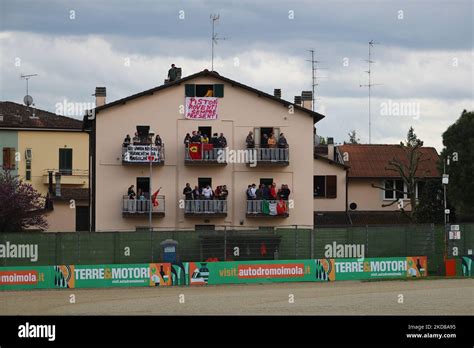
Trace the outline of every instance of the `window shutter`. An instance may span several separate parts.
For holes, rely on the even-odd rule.
[[[195,97],[196,93],[195,92],[195,84],[185,84],[185,96],[188,97]]]
[[[222,84],[214,84],[214,96],[216,97],[223,98],[224,96],[224,85]]]
[[[332,176],[332,175],[326,177],[326,197],[329,198],[336,198],[337,196],[337,176]]]
[[[16,169],[16,153],[15,148],[10,148],[10,167],[12,170]]]
[[[9,169],[10,165],[9,157],[10,158],[9,148],[3,148],[3,169]]]

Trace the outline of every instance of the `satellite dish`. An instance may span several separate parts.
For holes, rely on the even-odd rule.
[[[28,106],[32,105],[33,103],[33,99],[30,95],[26,95],[23,100],[25,105]]]

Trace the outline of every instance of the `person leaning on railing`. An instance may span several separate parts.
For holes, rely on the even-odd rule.
[[[283,133],[281,133],[278,140],[278,147],[281,148],[288,148],[288,143],[286,139],[286,138]]]
[[[277,141],[273,133],[271,133],[270,137],[268,139],[268,147],[271,148],[276,148],[277,146]]]
[[[251,131],[249,131],[249,133],[246,138],[246,142],[247,148],[255,148],[255,141],[253,137],[253,132]]]
[[[129,144],[130,146],[131,140],[130,136],[128,133],[124,139],[123,143],[123,147],[127,147]]]

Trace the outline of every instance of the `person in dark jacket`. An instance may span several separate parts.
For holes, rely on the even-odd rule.
[[[186,183],[186,185],[184,189],[183,190],[183,195],[185,195],[185,199],[188,200],[193,200],[193,191],[189,183]]]
[[[127,194],[130,200],[131,199],[135,199],[136,195],[135,191],[134,190],[134,185],[131,185],[128,189]]]
[[[201,199],[201,193],[199,187],[196,185],[193,191],[193,199],[196,200],[197,200]]]
[[[223,134],[224,133],[220,133],[219,140],[220,148],[226,148],[227,146],[227,141]]]
[[[263,185],[262,190],[262,195],[263,199],[268,200],[270,199],[270,190],[268,186],[267,185]]]
[[[281,148],[288,148],[288,144],[286,139],[283,133],[281,133],[278,139],[278,147]]]
[[[249,133],[246,138],[246,142],[247,148],[255,148],[255,141],[253,137],[253,132],[251,131],[249,131]]]

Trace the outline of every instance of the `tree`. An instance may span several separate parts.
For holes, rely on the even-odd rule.
[[[17,232],[25,230],[31,227],[43,230],[49,227],[44,215],[44,211],[45,198],[39,193],[29,184],[24,183],[16,177],[12,176],[10,172],[5,170],[0,175],[0,232]]]
[[[419,198],[418,203],[415,209],[414,218],[417,223],[444,223],[444,214],[443,189],[441,181],[438,179],[430,179],[425,182],[421,194],[419,191]]]
[[[442,165],[449,156],[450,160],[449,166],[446,166],[446,171],[449,175],[449,183],[447,187],[448,202],[457,208],[458,215],[467,216],[474,216],[474,182],[473,178],[474,168],[474,112],[464,110],[459,119],[446,130],[442,135],[444,148],[441,153],[442,160],[440,170],[443,170]]]
[[[361,139],[357,137],[356,130],[352,130],[352,131],[348,133],[349,139],[348,145],[349,144],[359,144],[360,140]]]
[[[404,153],[404,158],[394,158],[388,162],[386,169],[397,173],[404,183],[404,189],[400,190],[396,188],[388,189],[372,184],[372,187],[375,187],[385,191],[394,191],[403,196],[407,196],[410,202],[411,210],[407,212],[403,204],[400,208],[401,212],[413,220],[413,216],[417,202],[416,195],[416,177],[418,169],[420,163],[427,160],[423,158],[423,154],[420,150],[423,145],[423,141],[417,137],[412,126],[411,128],[410,126],[405,143],[400,142],[400,145]],[[387,204],[382,204],[382,207],[387,207],[399,202],[399,199],[395,197],[393,201]]]

